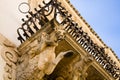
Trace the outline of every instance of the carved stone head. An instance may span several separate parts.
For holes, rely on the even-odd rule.
[[[64,31],[63,27],[59,26],[60,27],[55,28],[56,36],[57,40],[59,41],[64,39],[65,37],[65,29]]]

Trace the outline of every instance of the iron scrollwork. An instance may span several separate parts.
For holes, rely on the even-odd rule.
[[[65,8],[61,6],[61,3],[56,0],[51,0],[50,2],[46,3],[43,1],[44,6],[42,7],[39,5],[38,4],[39,9],[35,8],[34,11],[35,9],[35,13],[31,12],[33,11],[28,11],[28,15],[26,15],[27,20],[23,19],[22,20],[23,22],[22,27],[18,28],[17,31],[19,38],[18,36],[18,41],[19,39],[22,44],[26,39],[30,38],[33,34],[39,30],[41,28],[38,28],[38,25],[42,27],[45,23],[49,21],[47,17],[48,16],[53,13],[54,13],[53,18],[54,19],[55,19],[59,22],[57,19],[59,18],[56,16],[60,15],[62,17],[66,17],[66,18],[71,16],[68,16],[68,10],[67,12]],[[64,24],[65,22],[67,20],[64,20]],[[35,30],[35,31],[33,30],[34,28]]]

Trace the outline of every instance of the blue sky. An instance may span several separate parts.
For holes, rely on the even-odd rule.
[[[70,0],[71,2],[74,6],[84,18],[91,26],[96,32],[100,37],[108,46],[112,48],[115,53],[116,53],[119,58],[120,58],[120,42],[119,44],[120,40],[120,0]]]

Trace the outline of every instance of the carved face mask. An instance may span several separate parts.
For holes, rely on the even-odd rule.
[[[63,30],[58,30],[56,34],[58,42],[59,40],[63,40],[65,37],[65,31]]]

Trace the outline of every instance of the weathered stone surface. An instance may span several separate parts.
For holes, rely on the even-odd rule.
[[[18,52],[16,46],[11,42],[3,36],[0,34],[0,61],[1,59],[0,63],[1,62],[0,64],[1,68],[0,66],[1,70],[0,73],[1,71],[0,75],[2,76],[0,76],[2,80],[16,80],[16,74],[17,64],[16,66],[18,57]]]

